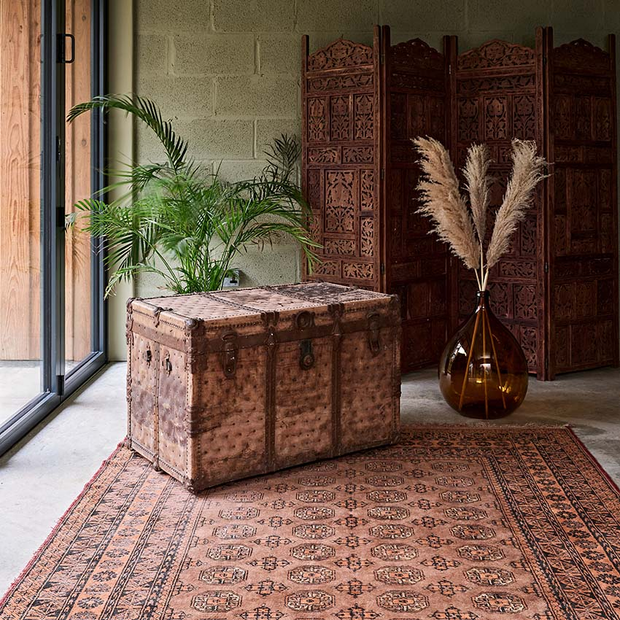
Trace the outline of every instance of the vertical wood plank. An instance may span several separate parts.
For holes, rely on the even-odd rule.
[[[40,148],[40,0],[0,0],[0,261],[0,360],[24,360],[40,358],[39,316],[40,310],[40,206],[39,198]]]
[[[65,329],[65,346],[67,361],[79,361],[91,352],[91,321],[90,317],[91,303],[91,252],[90,237],[79,225],[67,231],[65,251]],[[90,99],[90,0],[71,0],[66,7],[66,31],[75,36],[75,61],[66,67],[66,105],[68,111],[73,105]],[[66,127],[66,194],[65,213],[72,213],[76,202],[88,198],[91,192],[90,177],[91,148],[90,129],[90,114],[78,118]]]

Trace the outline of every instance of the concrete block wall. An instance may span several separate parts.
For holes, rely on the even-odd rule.
[[[312,50],[322,46],[340,36],[371,44],[373,24],[390,24],[394,43],[417,36],[439,48],[443,34],[458,34],[461,52],[494,37],[517,43],[533,45],[536,25],[553,25],[557,44],[581,37],[604,46],[606,33],[620,33],[620,0],[382,0],[135,0],[135,88],[137,93],[155,99],[190,144],[192,156],[209,167],[220,166],[220,173],[228,179],[253,177],[262,167],[264,145],[284,132],[300,134],[300,35],[309,33]],[[244,274],[242,285],[257,285],[298,280],[300,271],[299,252],[294,245],[284,243],[274,250],[252,250],[238,262]],[[136,154],[141,161],[156,160],[161,156],[153,139],[138,128]],[[157,294],[156,282],[149,280],[138,282],[139,295]]]

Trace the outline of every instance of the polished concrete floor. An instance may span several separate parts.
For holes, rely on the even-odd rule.
[[[23,407],[40,394],[41,390],[41,362],[36,360],[28,361],[8,361],[0,360],[0,425],[7,421]],[[66,360],[66,372],[70,371],[76,364],[72,361]]]
[[[113,364],[103,371],[79,394],[73,398],[0,460],[0,594],[6,590],[103,461],[125,435],[125,364]],[[570,424],[612,477],[620,483],[620,369],[602,369],[561,377],[553,383],[542,383],[532,380],[526,401],[516,413],[494,424],[542,424],[555,425]],[[438,390],[435,372],[423,371],[403,378],[402,417],[404,422],[445,423],[472,423],[457,414],[444,403]]]

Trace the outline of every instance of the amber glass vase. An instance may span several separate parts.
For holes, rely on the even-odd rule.
[[[526,395],[528,384],[528,371],[526,358],[519,344],[513,335],[497,318],[489,308],[489,291],[479,291],[477,295],[477,308],[468,320],[448,342],[442,354],[439,369],[440,389],[447,403],[464,416],[487,419],[499,418],[509,414],[519,407]]]

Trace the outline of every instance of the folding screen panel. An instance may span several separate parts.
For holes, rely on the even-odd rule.
[[[511,141],[513,137],[537,141],[542,151],[543,116],[542,33],[538,32],[536,49],[494,40],[458,56],[455,61],[454,82],[454,138],[452,150],[459,167],[464,164],[467,148],[473,143],[487,143],[494,161],[492,166],[491,209],[490,218],[494,216],[504,194],[511,168]],[[542,226],[542,188],[539,188],[536,205],[514,235],[509,252],[492,271],[490,293],[493,310],[510,328],[519,341],[527,357],[530,371],[542,375],[545,367],[541,367],[544,320],[542,273],[542,248],[544,233]],[[458,265],[458,282],[455,293],[456,313],[461,320],[470,314],[474,307],[477,287],[473,273]]]
[[[404,371],[428,365],[438,360],[448,335],[449,311],[448,301],[449,277],[449,257],[446,246],[433,235],[429,235],[430,221],[418,214],[419,203],[416,189],[419,178],[418,156],[411,141],[415,137],[428,135],[448,144],[448,67],[446,56],[417,38],[391,46],[389,28],[382,27],[382,53],[384,62],[382,99],[386,107],[384,139],[385,167],[382,202],[386,210],[387,292],[400,294],[403,324],[402,366]]]
[[[550,242],[548,260],[550,276],[550,337],[549,341],[550,374],[618,363],[618,248],[616,168],[616,99],[614,37],[610,36],[608,53],[581,39],[554,49],[551,29],[547,29],[547,44],[550,51],[549,73],[550,127],[549,157],[555,164],[553,177],[549,181],[549,220]]]
[[[308,55],[308,37],[303,38],[302,100],[303,112],[303,183],[305,194],[312,208],[312,237],[323,245],[319,253],[322,260],[313,274],[305,273],[306,277],[352,284],[379,291],[381,271],[377,193],[377,181],[379,173],[379,33],[376,29],[373,48],[341,39],[314,54]]]

